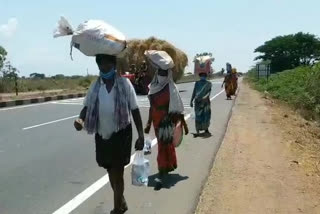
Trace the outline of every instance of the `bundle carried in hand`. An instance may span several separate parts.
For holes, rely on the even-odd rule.
[[[74,47],[78,49],[87,56],[95,56],[99,54],[116,55],[120,54],[126,47],[126,40],[124,35],[118,30],[112,26],[105,22],[100,20],[89,20],[84,22],[80,24],[76,30],[74,31],[69,21],[62,16],[58,23],[58,27],[54,30],[54,38],[65,36],[72,35],[71,48]]]
[[[170,117],[168,116],[169,117],[165,117],[161,122],[159,128],[159,140],[165,144],[171,144],[173,142],[174,132],[175,125],[172,121]]]
[[[150,172],[150,165],[149,160],[145,159],[142,151],[137,151],[137,152],[132,165],[131,175],[132,179],[132,185],[137,186],[148,186],[148,179]]]

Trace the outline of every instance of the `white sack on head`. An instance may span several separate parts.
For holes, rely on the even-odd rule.
[[[164,51],[152,50],[147,50],[146,52],[145,50],[145,55],[150,61],[161,69],[164,70],[168,70],[173,68],[174,67],[174,63],[172,59],[168,53]]]
[[[78,26],[77,30],[73,31],[67,31],[72,26],[62,17],[59,22],[59,26],[55,32],[54,37],[62,36],[67,35],[72,35],[71,47],[72,46],[78,49],[84,54],[88,56],[95,56],[99,54],[113,55],[117,55],[121,53],[126,47],[126,39],[124,35],[118,30],[112,26],[105,22],[100,20],[90,20],[86,21]]]

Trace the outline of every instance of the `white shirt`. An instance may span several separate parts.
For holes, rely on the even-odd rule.
[[[98,134],[102,136],[103,139],[109,139],[114,132],[116,132],[115,115],[115,91],[113,86],[109,94],[108,90],[107,92],[106,86],[102,81],[101,84],[98,96],[99,98],[99,113],[98,130]],[[126,91],[129,93],[128,96],[129,97],[128,102],[129,107],[130,105],[131,110],[134,110],[138,108],[137,99],[136,94],[134,88],[129,80],[130,79],[124,78],[126,79],[125,83],[125,87],[128,87]],[[88,105],[86,97],[84,101],[84,106]],[[88,95],[91,89],[92,91],[93,89],[93,85],[89,88]],[[131,118],[129,117],[128,119],[130,123],[131,122]]]

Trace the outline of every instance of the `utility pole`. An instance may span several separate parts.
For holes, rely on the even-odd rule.
[[[15,79],[15,86],[16,96],[18,96],[18,79],[16,74],[14,75]]]

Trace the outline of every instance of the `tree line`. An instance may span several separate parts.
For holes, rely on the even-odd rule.
[[[320,61],[320,39],[315,35],[308,33],[299,32],[299,33],[281,36],[278,36],[266,42],[262,45],[256,48],[254,52],[261,54],[254,59],[259,60],[263,62],[267,61],[270,62],[271,66],[272,73],[280,72],[286,70],[292,69],[301,66],[311,66]]]

